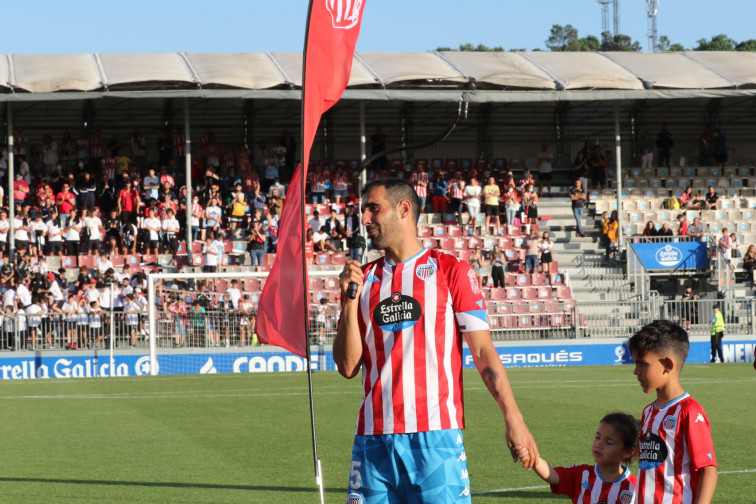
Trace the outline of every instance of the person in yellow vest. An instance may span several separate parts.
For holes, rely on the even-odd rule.
[[[716,357],[719,357],[720,362],[724,362],[722,347],[722,342],[725,331],[725,322],[719,304],[715,304],[713,307],[714,314],[710,322],[711,326],[711,361],[712,363],[716,362]]]
[[[606,237],[606,250],[604,260],[604,262],[608,262],[611,258],[617,260],[616,255],[618,243],[618,233],[619,229],[618,216],[616,209],[611,214],[610,218],[603,223],[603,233]]]

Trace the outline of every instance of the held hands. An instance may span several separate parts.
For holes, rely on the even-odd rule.
[[[522,419],[516,421],[507,421],[506,436],[508,446],[514,463],[518,461],[522,461],[524,469],[530,470],[535,466],[539,458],[539,452],[535,441],[532,435]]]

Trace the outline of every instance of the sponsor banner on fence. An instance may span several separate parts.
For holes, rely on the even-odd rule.
[[[660,242],[655,243],[640,243],[631,245],[645,268],[649,270],[680,269],[704,269],[708,267],[708,263],[706,243],[696,242],[674,242],[670,243]]]
[[[27,357],[19,353],[0,357],[0,379],[90,378],[95,377],[146,376],[151,374],[150,355],[126,354],[115,354],[112,360],[106,355],[97,355],[83,352],[79,354],[74,353],[43,355],[31,354]],[[172,353],[158,355],[158,375],[194,374],[293,372],[302,372],[306,370],[306,359],[290,353],[253,350],[242,352]],[[564,342],[496,345],[501,361],[507,367],[540,367],[633,364],[624,340],[612,340],[598,343]],[[724,339],[723,346],[725,362],[753,362],[756,339],[732,337]],[[691,342],[687,363],[707,363],[710,358],[710,343],[700,338]],[[331,351],[327,349],[321,352],[312,352],[312,370],[336,371]],[[475,368],[469,349],[464,348],[463,367]]]

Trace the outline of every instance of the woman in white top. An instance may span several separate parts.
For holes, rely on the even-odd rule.
[[[550,278],[552,258],[553,243],[551,242],[550,237],[548,232],[544,232],[541,239],[539,243],[540,256],[541,264],[541,272],[547,274],[547,278]]]
[[[70,215],[65,232],[65,238],[66,254],[70,256],[78,256],[80,245],[80,234],[84,225],[80,220],[76,211],[77,210],[71,210]]]

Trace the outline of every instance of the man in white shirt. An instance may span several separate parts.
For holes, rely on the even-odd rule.
[[[0,252],[4,253],[8,251],[8,235],[10,228],[10,224],[8,218],[7,212],[1,210],[0,215]]]
[[[3,308],[4,312],[8,306],[15,306],[15,302],[17,297],[17,293],[15,289],[10,288],[3,294]]]
[[[29,222],[24,213],[19,215],[17,214],[13,221],[15,249],[20,250],[28,251],[29,243]]]
[[[95,214],[87,215],[86,210],[83,210],[84,214],[83,217],[83,221],[88,233],[88,248],[91,254],[98,256],[101,242],[104,231],[103,224],[100,218]]]
[[[280,183],[280,178],[276,177],[271,185],[268,190],[267,196],[270,197],[273,195],[273,191],[274,189],[278,191],[278,195],[283,199],[285,199],[285,186]]]
[[[178,247],[178,234],[180,231],[180,226],[178,221],[175,217],[173,209],[169,208],[167,211],[167,217],[162,223],[162,229],[166,238],[167,253],[176,254]]]
[[[321,228],[325,225],[325,221],[321,219],[317,210],[314,210],[312,214],[312,218],[309,222],[309,226],[315,233],[319,232]]]
[[[47,275],[47,288],[49,295],[52,299],[54,305],[60,308],[65,298],[59,285],[54,274],[50,272]]]
[[[145,248],[148,252],[156,255],[158,254],[159,234],[162,229],[161,221],[156,216],[154,209],[150,209],[148,218],[144,219],[142,224],[142,228],[149,231],[148,241]]]
[[[32,297],[30,292],[28,286],[30,282],[29,277],[26,277],[17,288],[16,294],[19,304],[19,308],[26,308],[32,304]]]
[[[205,257],[205,265],[202,271],[209,272],[216,272],[220,271],[220,266],[222,266],[224,244],[222,240],[216,237],[207,236],[205,244],[203,248],[203,253]]]

